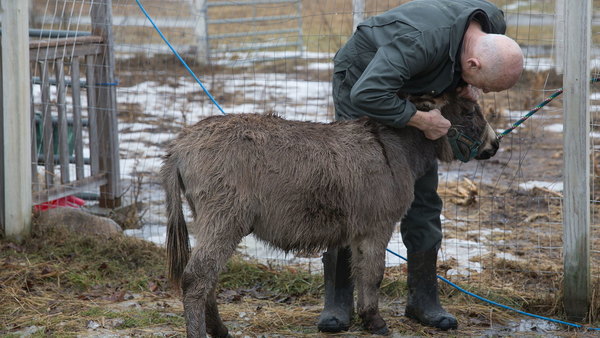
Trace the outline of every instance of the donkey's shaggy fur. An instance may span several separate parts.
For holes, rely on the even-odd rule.
[[[367,329],[375,333],[386,326],[378,311],[378,289],[384,270],[385,249],[394,229],[394,224],[402,218],[413,201],[413,184],[436,160],[450,161],[454,157],[445,137],[436,141],[427,140],[421,131],[410,127],[395,129],[368,119],[335,122],[330,124],[290,121],[272,115],[240,114],[207,118],[186,130],[170,145],[161,172],[167,197],[169,270],[171,279],[182,288],[188,336],[227,336],[228,332],[219,316],[214,292],[219,273],[243,237],[251,233],[273,246],[291,252],[324,250],[329,247],[350,246],[352,250],[352,269],[358,291],[357,310]],[[469,101],[454,98],[443,102],[442,113],[457,129],[473,138],[483,140],[484,144],[479,150],[480,157],[490,157],[497,149],[494,132],[490,129],[476,104]],[[187,230],[181,207],[182,190],[192,210],[194,220],[189,228],[198,241],[190,256]]]

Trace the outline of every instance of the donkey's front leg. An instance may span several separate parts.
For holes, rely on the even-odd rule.
[[[390,332],[379,312],[378,305],[379,288],[383,277],[385,266],[385,248],[387,243],[378,238],[362,238],[360,241],[352,245],[352,262],[353,270],[358,291],[357,308],[358,313],[363,323],[364,328],[373,334],[386,335]]]

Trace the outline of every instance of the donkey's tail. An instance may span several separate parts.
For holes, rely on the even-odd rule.
[[[182,207],[181,191],[185,190],[180,173],[174,162],[174,158],[168,155],[165,158],[161,173],[163,183],[166,194],[166,203],[168,220],[167,227],[167,240],[168,274],[170,280],[176,288],[179,288],[183,272],[190,256],[190,247],[188,233]]]

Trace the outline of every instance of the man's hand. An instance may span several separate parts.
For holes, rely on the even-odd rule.
[[[428,112],[424,111],[417,111],[413,116],[406,125],[414,127],[423,131],[426,137],[431,140],[435,140],[447,134],[449,127],[450,129],[451,123],[447,119],[442,116],[439,109],[434,109]]]
[[[481,91],[480,89],[471,85],[466,85],[468,86],[461,87],[457,89],[457,91],[458,95],[465,98],[476,102],[479,98]]]

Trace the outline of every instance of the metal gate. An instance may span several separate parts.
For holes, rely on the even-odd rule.
[[[206,62],[212,62],[222,58],[230,59],[231,53],[240,53],[245,60],[258,60],[275,59],[300,56],[303,51],[302,18],[302,0],[263,0],[210,2],[206,0],[194,0],[193,4],[197,20],[194,30],[197,41],[197,48],[196,52],[200,60]]]

